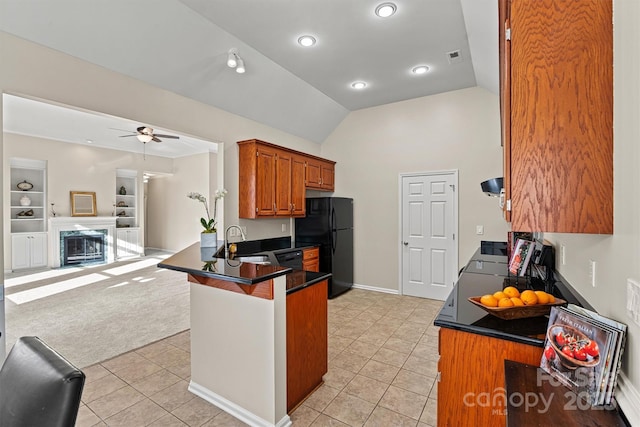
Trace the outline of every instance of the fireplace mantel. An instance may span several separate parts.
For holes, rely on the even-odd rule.
[[[106,262],[109,263],[115,261],[115,241],[116,217],[110,216],[80,217],[60,217],[56,216],[49,219],[49,237],[50,241],[49,248],[49,260],[52,268],[57,268],[61,266],[60,253],[60,232],[65,231],[77,230],[75,231],[106,229],[107,233],[106,243],[107,247],[107,257]]]

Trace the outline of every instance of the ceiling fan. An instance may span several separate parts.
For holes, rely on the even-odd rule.
[[[179,136],[172,135],[158,134],[154,134],[153,129],[145,126],[141,126],[136,128],[136,132],[129,135],[122,135],[119,137],[128,137],[135,136],[141,142],[145,144],[151,141],[159,142],[163,141],[159,138],[172,139],[179,139]]]

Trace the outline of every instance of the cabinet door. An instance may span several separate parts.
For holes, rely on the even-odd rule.
[[[558,2],[554,0],[527,2],[511,0],[509,4],[510,41],[510,172],[511,210],[512,230],[524,231],[563,232],[609,234],[613,232],[613,32],[611,0],[584,2]]]
[[[330,163],[321,163],[321,189],[328,191],[334,191],[334,164]]]
[[[300,156],[294,155],[292,159],[291,180],[291,200],[292,208],[291,212],[293,216],[305,216],[306,212],[305,180],[305,160]]]
[[[21,235],[12,235],[12,269],[16,270],[19,269],[30,268],[30,240],[28,235]]]
[[[47,241],[47,233],[37,233],[30,236],[30,267],[34,268],[37,267],[43,267],[47,265],[47,254],[48,250]]]
[[[267,147],[257,147],[256,178],[256,214],[259,216],[274,216],[276,212],[275,201],[276,165],[276,151]]]
[[[322,165],[320,161],[313,159],[307,159],[306,164],[306,188],[317,189],[321,189],[322,179]]]
[[[292,205],[291,198],[292,157],[292,154],[287,152],[282,151],[277,153],[276,162],[275,198],[275,207],[276,215],[281,216],[291,216]]]

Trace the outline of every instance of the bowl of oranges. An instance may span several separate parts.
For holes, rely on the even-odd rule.
[[[549,313],[552,306],[567,304],[565,300],[553,296],[553,295],[540,290],[525,290],[521,292],[514,286],[509,286],[492,294],[488,294],[481,296],[467,298],[470,302],[497,317],[507,320],[523,318],[543,316]]]

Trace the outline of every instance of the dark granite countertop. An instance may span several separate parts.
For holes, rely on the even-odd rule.
[[[496,292],[507,286],[515,286],[521,291],[525,289],[543,289],[544,284],[536,285],[522,278],[508,277],[506,256],[490,255],[483,255],[479,249],[464,268],[460,277],[435,320],[434,324],[438,326],[542,347],[548,323],[548,316],[543,316],[521,319],[503,320],[496,317],[469,302],[467,298]],[[561,277],[557,276],[557,280],[547,287],[547,291],[568,302],[592,309]]]
[[[214,248],[201,248],[199,242],[194,244],[160,262],[157,267],[184,272],[191,275],[212,278],[237,283],[251,285],[278,277],[287,274],[287,293],[291,293],[327,279],[332,275],[328,273],[320,273],[293,269],[289,267],[283,267],[276,265],[255,264],[250,262],[241,262],[234,259],[215,256],[218,251]]]

